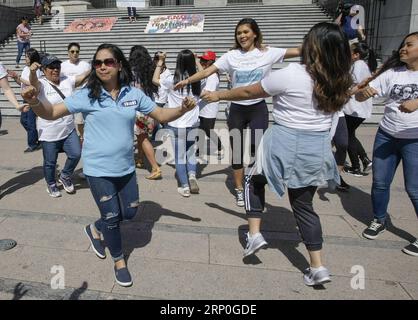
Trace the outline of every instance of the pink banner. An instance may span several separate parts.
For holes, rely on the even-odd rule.
[[[115,17],[108,17],[106,18],[98,18],[78,19],[74,20],[67,28],[65,28],[64,32],[69,33],[73,33],[96,32],[106,32],[111,30],[114,24],[118,19]]]

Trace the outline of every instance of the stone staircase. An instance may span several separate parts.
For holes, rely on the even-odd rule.
[[[263,33],[265,44],[275,47],[293,47],[298,46],[309,29],[318,22],[331,20],[319,7],[313,4],[295,5],[266,5],[258,4],[221,7],[197,8],[188,6],[149,8],[145,10],[138,11],[139,18],[137,22],[129,24],[125,10],[113,9],[93,9],[80,13],[65,13],[65,27],[75,19],[89,17],[117,17],[118,19],[111,32],[93,33],[65,33],[61,30],[52,28],[48,20],[42,25],[32,24],[34,35],[31,41],[32,47],[39,48],[41,40],[45,41],[47,52],[55,55],[62,59],[67,59],[67,44],[71,42],[79,42],[81,46],[81,59],[91,60],[97,46],[105,42],[113,43],[121,47],[127,56],[132,45],[143,44],[151,54],[159,50],[166,51],[168,56],[167,62],[169,69],[174,70],[177,53],[183,49],[190,49],[198,53],[209,49],[215,51],[219,56],[226,52],[234,43],[234,29],[237,22],[244,17],[251,17],[257,20]],[[149,34],[143,33],[150,15],[180,14],[178,13],[197,13],[205,15],[204,33],[183,33]],[[0,59],[10,70],[15,70],[16,38],[11,38],[0,50]],[[18,112],[9,104],[3,95],[0,95],[0,106],[3,116],[17,116]],[[382,106],[377,105],[372,118],[367,121],[371,123],[377,123],[381,118],[383,111]],[[225,120],[225,111],[226,103],[222,103],[217,117],[221,120]],[[300,59],[291,59],[284,63],[275,65],[275,69],[284,67],[290,62],[296,62]],[[223,74],[221,80],[221,88],[226,88],[226,80]],[[15,92],[19,92],[18,85],[12,83]],[[271,100],[267,102],[271,111]]]

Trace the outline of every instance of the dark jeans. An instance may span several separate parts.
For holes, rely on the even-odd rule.
[[[338,166],[344,166],[344,165],[346,158],[348,143],[348,134],[346,121],[345,117],[339,117],[339,119],[335,134],[333,138],[333,142],[335,146],[336,150],[335,155],[335,159]]]
[[[17,41],[18,53],[16,59],[16,64],[19,64],[21,57],[25,51],[26,52],[30,47],[30,42],[24,43]]]
[[[136,17],[136,7],[128,7],[128,16],[131,17]]]
[[[418,217],[418,139],[399,139],[393,137],[379,128],[375,138],[373,154],[373,167],[372,201],[374,217],[383,223],[387,214],[387,209],[390,197],[390,187],[397,168],[402,159],[403,171],[406,191],[414,207],[415,211]]]
[[[67,158],[64,167],[60,174],[65,177],[71,177],[80,159],[81,153],[81,146],[79,138],[75,130],[73,130],[67,138],[57,141],[50,142],[46,141],[42,141],[43,154],[44,160],[43,166],[44,174],[46,182],[50,185],[56,183],[55,175],[58,153],[62,152],[66,152]]]
[[[21,112],[20,121],[21,124],[27,132],[27,143],[29,148],[34,149],[38,144],[38,135],[36,127],[36,115],[31,108],[30,108],[28,112]]]
[[[321,250],[323,241],[321,224],[319,216],[316,213],[313,208],[313,198],[318,187],[312,186],[295,189],[288,189],[290,203],[303,241],[308,251],[317,251]],[[246,176],[245,181],[245,196],[246,194],[245,205],[247,218],[261,218],[265,203],[265,186],[267,182],[266,178],[262,175],[255,175],[253,176]]]
[[[264,100],[256,104],[247,106],[231,103],[230,109],[227,122],[230,133],[230,144],[233,152],[232,159],[232,169],[237,170],[243,168],[244,144],[244,129],[248,126],[251,131],[251,155],[254,156],[256,151],[256,145],[261,141],[256,141],[256,131],[260,129],[263,134],[268,129],[268,109],[265,101]],[[234,144],[234,138],[239,140],[240,144],[235,147]],[[259,136],[261,139],[262,134]]]
[[[95,222],[95,228],[102,233],[106,244],[108,247],[112,257],[116,261],[123,259],[122,244],[120,226],[120,222],[124,220],[129,220],[133,219],[137,212],[139,205],[139,194],[135,171],[130,174],[120,177],[98,177],[86,176],[91,192],[100,211],[101,218]]]
[[[364,122],[364,118],[355,117],[348,115],[345,116],[347,125],[348,135],[348,149],[347,149],[351,164],[352,168],[360,168],[360,164],[359,159],[363,160],[368,157],[361,143],[356,136],[356,131],[359,126]]]

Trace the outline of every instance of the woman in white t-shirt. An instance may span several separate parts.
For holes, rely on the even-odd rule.
[[[196,138],[198,131],[197,129],[199,121],[199,109],[196,108],[174,121],[169,122],[166,127],[172,134],[174,143],[176,174],[180,185],[178,192],[184,197],[190,197],[190,193],[195,194],[199,193],[199,188],[197,183],[196,174],[197,162],[194,147]],[[201,88],[200,81],[178,90],[174,89],[174,84],[196,73],[196,58],[193,52],[189,50],[182,50],[177,54],[176,67],[174,76],[165,77],[162,81],[160,78],[160,70],[164,63],[166,58],[165,54],[159,54],[159,59],[154,74],[153,81],[155,85],[162,86],[168,90],[168,102],[166,108],[175,108],[181,100],[187,97],[191,97],[197,101],[201,92]]]
[[[205,135],[216,144],[217,148],[215,153],[218,157],[218,161],[222,159],[224,155],[224,150],[221,142],[218,136],[214,131],[215,124],[219,107],[219,102],[208,103],[201,98],[198,103],[199,109],[199,130],[200,128],[199,140],[204,140],[198,144],[200,144],[199,149],[206,150],[206,144]],[[202,81],[202,91],[217,91],[219,88],[219,74],[215,73]],[[199,56],[200,61],[198,62],[203,70],[211,66],[216,60],[216,53],[212,51],[207,51],[201,56]]]
[[[356,130],[364,121],[366,119],[371,117],[373,104],[371,99],[364,102],[358,102],[353,96],[348,103],[344,107],[344,111],[348,132],[348,146],[347,150],[351,163],[351,167],[347,168],[344,168],[346,172],[359,176],[366,174],[372,167],[372,162],[368,157],[361,143],[356,136]],[[351,48],[353,64],[352,72],[353,80],[355,85],[359,84],[363,81],[371,77],[371,72],[376,72],[377,62],[373,50],[369,49],[366,43],[355,43],[350,46]],[[360,169],[360,160],[363,166],[363,170]],[[367,58],[367,64],[365,61]]]
[[[42,145],[44,161],[43,166],[44,175],[47,185],[47,191],[50,196],[56,198],[62,195],[58,188],[56,178],[56,169],[58,153],[63,151],[67,154],[67,159],[63,169],[61,170],[58,180],[68,194],[74,194],[75,190],[71,177],[81,157],[81,148],[80,141],[75,129],[74,118],[72,114],[55,120],[48,120],[38,117],[37,122],[38,138]],[[39,93],[38,99],[45,105],[52,106],[61,102],[67,97],[71,95],[76,87],[83,83],[87,75],[65,77],[60,75],[61,65],[61,61],[57,58],[50,55],[46,55],[41,59],[41,64],[34,62],[30,67],[30,83]],[[44,76],[38,79],[37,72],[42,67]]]
[[[210,67],[182,81],[176,85],[176,89],[183,87],[188,84],[208,77],[216,72],[229,74],[231,78],[233,88],[254,84],[258,82],[271,72],[272,66],[276,63],[282,62],[284,59],[300,56],[300,48],[286,49],[267,47],[263,45],[263,37],[257,22],[253,19],[249,18],[245,18],[239,21],[235,29],[235,43],[234,47],[220,58]],[[244,173],[243,164],[244,137],[243,130],[248,126],[251,131],[251,154],[254,155],[256,142],[257,131],[264,132],[268,126],[268,111],[266,103],[263,98],[259,98],[231,103],[228,119],[228,125],[230,132],[230,140],[233,153],[232,158],[232,164],[236,196],[236,204],[239,206],[244,206],[243,182]]]
[[[386,229],[386,220],[390,194],[390,186],[399,164],[402,159],[405,187],[418,217],[418,101],[418,32],[414,32],[405,37],[398,50],[380,69],[369,85],[356,93],[356,99],[361,102],[375,96],[385,97],[385,112],[375,139],[373,153],[373,171],[372,202],[374,218],[367,229],[363,230],[363,236],[369,239],[376,239],[380,233]],[[403,252],[418,257],[418,239],[404,248]]]
[[[332,153],[330,141],[330,131],[335,112],[340,111],[349,97],[349,89],[352,83],[350,72],[351,64],[349,44],[339,27],[331,23],[319,23],[313,27],[305,38],[302,49],[302,64],[292,64],[281,70],[275,71],[256,84],[227,91],[203,93],[201,97],[209,101],[228,100],[240,100],[273,97],[273,111],[274,125],[266,131],[257,154],[257,161],[245,183],[245,203],[249,226],[244,256],[249,256],[268,244],[260,233],[261,218],[265,203],[264,188],[266,182],[279,197],[283,196],[287,186],[291,206],[304,243],[310,255],[310,268],[306,270],[304,277],[305,284],[311,286],[325,283],[330,281],[329,271],[322,265],[321,257],[322,243],[322,230],[319,216],[315,213],[312,203],[317,187],[328,182],[339,183],[339,173]],[[334,48],[331,52],[327,48]]]

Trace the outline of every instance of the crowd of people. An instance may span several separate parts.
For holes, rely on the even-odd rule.
[[[352,41],[343,25],[325,22],[314,25],[306,35],[301,46],[294,48],[275,48],[264,45],[262,32],[254,19],[244,18],[235,27],[233,48],[218,58],[214,51],[208,50],[200,56],[189,50],[178,51],[175,70],[170,71],[166,65],[166,54],[160,50],[152,57],[144,46],[136,45],[131,48],[128,59],[116,45],[103,44],[98,47],[90,63],[79,60],[80,45],[74,42],[68,45],[69,60],[65,62],[51,55],[40,56],[35,49],[26,50],[26,66],[21,75],[8,73],[20,85],[26,105],[19,105],[7,83],[7,72],[0,66],[0,83],[7,97],[22,112],[22,123],[28,134],[28,152],[43,148],[43,165],[48,194],[53,197],[61,196],[58,181],[69,194],[75,193],[72,176],[81,156],[83,163],[83,172],[100,213],[100,219],[84,228],[95,254],[103,260],[106,256],[106,245],[114,262],[114,272],[117,283],[125,287],[133,284],[122,249],[120,222],[134,218],[139,205],[138,187],[135,168],[143,168],[145,156],[151,166],[149,180],[162,179],[162,170],[155,156],[152,140],[159,127],[167,131],[172,139],[179,195],[187,198],[200,192],[197,177],[197,156],[206,152],[206,136],[215,146],[215,153],[221,160],[227,148],[232,148],[232,164],[236,205],[246,209],[249,227],[243,257],[251,256],[268,244],[260,229],[265,205],[265,184],[280,198],[287,192],[300,234],[309,254],[310,266],[303,275],[303,282],[310,287],[332,281],[330,273],[322,261],[323,238],[320,216],[313,207],[313,198],[319,186],[335,186],[339,192],[349,192],[350,187],[341,177],[343,172],[359,176],[373,174],[371,197],[374,217],[363,233],[364,238],[375,239],[385,230],[390,186],[398,165],[402,160],[406,191],[418,214],[418,136],[418,32],[406,36],[393,56],[378,69],[373,53],[364,42],[365,35],[360,33],[359,41]],[[356,135],[356,130],[371,114],[371,97],[386,97],[385,112],[376,136],[371,161]],[[230,146],[224,145],[214,131],[220,100],[231,101],[227,124],[230,131]],[[251,162],[246,169],[244,163],[243,132],[248,126],[250,130]],[[299,56],[302,63],[292,63],[279,70],[272,70],[274,63]],[[58,152],[66,152],[67,159],[64,167],[56,178],[56,164]],[[227,74],[231,81],[231,89],[219,91],[220,74]],[[269,127],[266,97],[273,98],[273,124]],[[418,239],[402,250],[409,255],[418,256]],[[31,30],[23,19],[20,29],[22,41]],[[32,130],[35,117],[38,136]],[[134,155],[135,135],[138,154]],[[19,55],[27,48],[20,45]],[[261,140],[256,137],[261,130]]]

